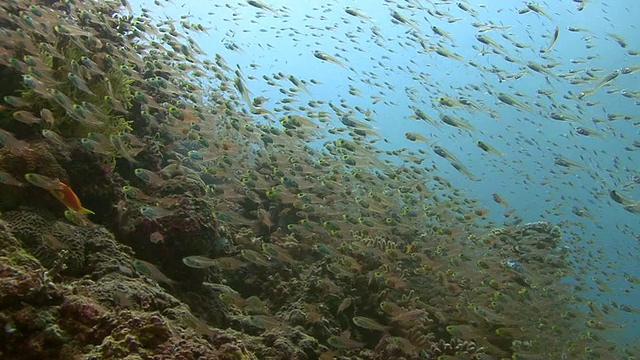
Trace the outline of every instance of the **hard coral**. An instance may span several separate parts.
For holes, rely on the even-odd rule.
[[[34,198],[48,199],[51,206],[62,209],[63,207],[53,196],[49,196],[45,190],[31,186],[24,180],[25,173],[36,173],[53,178],[57,178],[64,182],[68,182],[68,178],[67,174],[44,143],[31,143],[24,151],[16,152],[12,152],[7,148],[0,148],[0,170],[4,171],[19,181],[25,182],[25,186],[20,187],[2,184],[0,182],[0,190],[3,195],[0,201],[0,211],[13,209],[28,202],[32,202]],[[47,200],[43,201],[47,204]]]
[[[53,320],[56,316],[39,309],[52,309],[63,300],[63,291],[49,280],[46,272],[36,260],[23,251],[18,240],[11,235],[9,225],[0,219],[0,310],[0,327],[5,330],[0,333],[0,354],[17,359],[30,359],[59,358],[61,351],[59,344],[65,340],[65,334],[56,326]]]
[[[40,265],[37,260],[24,251],[20,246],[20,242],[11,235],[9,225],[0,219],[0,308],[5,308],[15,305],[16,301],[33,304],[55,304],[60,302],[60,291],[48,281],[45,271]]]
[[[214,354],[214,348],[204,340],[195,338],[189,335],[194,333],[184,332],[157,313],[140,313],[128,311],[121,311],[118,315],[119,324],[103,342],[88,355],[88,359],[119,359],[136,354],[144,358],[153,357],[179,359],[218,358]]]
[[[30,143],[27,149],[18,153],[9,151],[7,148],[0,149],[0,163],[5,171],[23,180],[23,174],[32,172],[50,177],[59,179],[64,182],[68,182],[68,177],[65,171],[59,164],[55,157],[49,150],[46,144],[38,142],[34,143]]]
[[[70,227],[66,236],[85,236],[81,244],[87,253],[83,256],[85,265],[96,271],[93,277],[99,277],[101,281],[94,281],[87,277],[77,280],[67,277],[65,286],[59,286],[50,278],[51,270],[47,271],[37,260],[21,248],[21,242],[11,234],[20,234],[22,238],[31,237],[39,231],[47,233],[47,228],[55,228],[57,221],[52,216],[28,211],[19,211],[8,214],[11,224],[0,219],[0,316],[0,353],[3,358],[22,359],[119,359],[127,358],[216,359],[253,358],[243,347],[223,350],[222,345],[236,343],[234,335],[216,336],[217,350],[196,332],[184,329],[182,320],[167,317],[160,313],[179,308],[186,309],[179,301],[162,290],[158,285],[140,277],[134,278],[127,264],[131,259],[121,246],[114,246],[113,241],[104,228],[97,226],[93,229]],[[99,266],[96,261],[112,265]],[[31,228],[26,225],[27,220],[32,222]],[[11,229],[12,223],[20,229]],[[94,258],[91,253],[101,254]],[[200,328],[208,329],[205,323]]]
[[[122,255],[128,252],[127,248],[116,243],[111,234],[105,229],[99,226],[91,228],[79,227],[57,219],[51,214],[43,210],[17,210],[3,213],[1,217],[10,224],[13,233],[31,253],[47,267],[51,267],[58,258],[61,251],[66,249],[69,255],[65,260],[66,269],[65,273],[79,276],[91,274],[95,277],[114,270],[131,269],[131,257]]]

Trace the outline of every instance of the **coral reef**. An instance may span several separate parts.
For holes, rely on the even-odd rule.
[[[150,15],[134,16],[126,1],[13,1],[0,4],[0,74],[6,81],[0,92],[6,104],[0,107],[0,324],[0,357],[15,359],[413,359],[517,357],[533,354],[550,358],[607,353],[609,345],[591,331],[607,329],[597,306],[589,304],[590,319],[585,323],[578,322],[577,303],[561,281],[571,274],[568,248],[563,246],[561,229],[544,222],[492,229],[481,218],[485,214],[444,180],[400,157],[401,168],[375,155],[383,153],[364,138],[375,129],[329,103],[343,128],[324,126],[328,112],[301,111],[309,116],[287,114],[278,119],[247,92],[242,72],[226,65],[220,54],[209,61],[190,35],[190,31],[207,32],[202,25],[170,21],[155,25]],[[289,92],[309,91],[294,75],[278,74],[273,77],[295,85]],[[41,187],[25,180],[35,174],[48,179]],[[403,155],[401,150],[385,152],[388,157]],[[457,170],[466,171],[460,162],[451,162]],[[269,9],[256,0],[248,5]]]
[[[17,206],[29,204],[29,200],[35,198],[43,198],[42,202],[54,208],[62,209],[63,207],[52,197],[48,197],[46,192],[41,189],[26,186],[24,178],[24,174],[29,173],[36,173],[53,178],[57,178],[64,182],[69,183],[69,176],[62,166],[58,162],[55,156],[50,152],[48,146],[43,142],[28,143],[19,153],[6,148],[0,148],[0,172],[1,170],[22,184],[18,186],[0,182],[0,191],[3,195],[0,199],[0,211],[17,207]]]
[[[161,357],[176,359],[218,358],[223,359],[252,359],[248,350],[232,336],[209,329],[204,323],[185,320],[195,318],[184,305],[157,285],[135,275],[132,271],[130,252],[125,246],[117,244],[104,228],[98,227],[90,232],[72,225],[61,233],[51,231],[48,235],[64,234],[62,241],[74,239],[86,248],[85,269],[75,268],[70,275],[92,274],[91,278],[68,278],[62,281],[65,270],[57,274],[43,266],[21,246],[38,231],[55,225],[55,221],[43,214],[21,211],[6,216],[12,224],[0,219],[0,325],[4,330],[0,335],[0,357],[17,359],[109,359]],[[80,266],[75,259],[69,259],[70,266]],[[209,335],[209,341],[202,338],[203,332]],[[35,225],[26,225],[27,220],[35,221]],[[13,236],[14,232],[20,240]]]
[[[58,219],[54,215],[43,210],[33,209],[24,209],[6,212],[1,216],[11,227],[13,234],[22,241],[23,246],[40,261],[45,267],[50,268],[58,260],[61,251],[66,250],[67,255],[64,261],[66,269],[61,273],[78,277],[86,275],[91,275],[98,278],[114,270],[130,274],[134,272],[131,266],[131,250],[114,241],[113,237],[107,230],[100,226],[90,227],[80,227]]]

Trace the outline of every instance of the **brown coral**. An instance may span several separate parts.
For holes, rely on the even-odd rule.
[[[4,171],[16,179],[25,183],[24,176],[27,173],[36,173],[53,178],[57,178],[64,182],[68,182],[68,177],[66,172],[60,165],[44,143],[30,143],[25,151],[13,152],[6,148],[0,148],[0,170]],[[58,208],[64,208],[56,199],[49,195],[42,189],[31,186],[18,187],[0,183],[0,191],[3,195],[0,201],[0,210],[4,210],[16,208],[17,206],[32,203],[34,198],[41,199],[48,199],[51,205]]]
[[[43,210],[16,210],[2,214],[2,218],[10,224],[13,235],[20,239],[25,248],[45,266],[50,268],[59,257],[62,250],[66,250],[68,254],[64,261],[67,268],[64,272],[77,276],[88,274],[95,276],[100,276],[107,272],[116,270],[121,272],[126,270],[129,274],[133,273],[130,256],[121,256],[131,250],[115,242],[112,235],[103,228],[98,226],[90,228],[79,227],[57,219],[51,214]]]
[[[36,173],[50,177],[59,179],[64,182],[68,182],[68,177],[66,171],[61,167],[53,154],[49,150],[45,143],[37,142],[35,143],[30,143],[28,149],[18,152],[12,152],[6,148],[0,149],[0,162],[1,166],[4,170],[18,178],[22,178],[25,173]]]
[[[10,234],[8,225],[0,219],[0,310],[0,327],[5,330],[0,333],[0,355],[7,356],[14,354],[23,354],[11,358],[59,358],[59,347],[52,346],[48,348],[44,347],[44,342],[55,343],[62,339],[58,328],[50,326],[48,313],[38,311],[38,309],[54,307],[62,301],[63,293],[61,289],[49,281],[45,269],[41,267],[37,260],[30,256],[21,249],[19,241]]]
[[[130,261],[128,254],[117,247],[104,246],[104,242],[113,242],[104,228],[97,226],[84,232],[73,227],[69,236],[86,236],[82,243],[88,253],[84,257],[86,263],[98,270],[94,277],[100,277],[100,281],[94,281],[86,277],[77,280],[67,278],[65,286],[59,286],[52,278],[52,274],[21,248],[21,242],[10,234],[14,233],[32,236],[37,229],[43,231],[42,227],[57,223],[53,216],[20,211],[9,215],[19,229],[14,229],[6,222],[0,219],[0,329],[0,352],[3,358],[20,359],[117,359],[128,357],[187,359],[251,359],[251,355],[241,346],[231,346],[237,342],[233,336],[207,331],[216,335],[217,350],[196,332],[185,329],[183,322],[161,314],[179,308],[184,313],[189,313],[187,308],[156,285],[141,277],[133,278],[126,275],[127,271],[117,267],[99,267],[93,262],[105,262],[107,258]],[[24,223],[26,218],[35,222],[28,230]],[[92,258],[90,252],[101,254]],[[200,328],[209,329],[204,323]]]

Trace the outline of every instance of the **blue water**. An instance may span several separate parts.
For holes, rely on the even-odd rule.
[[[191,34],[210,59],[220,53],[230,67],[241,69],[245,78],[252,97],[268,97],[267,108],[285,97],[261,78],[280,72],[300,79],[320,81],[319,85],[307,84],[311,94],[300,93],[293,107],[315,99],[339,105],[342,99],[351,106],[372,110],[378,134],[389,142],[376,143],[383,151],[407,147],[415,151],[422,147],[429,155],[423,164],[465,191],[467,197],[479,200],[497,227],[504,223],[546,221],[562,226],[565,241],[579,267],[579,279],[587,285],[577,295],[600,304],[616,303],[639,307],[640,291],[624,279],[623,273],[640,278],[638,257],[640,245],[640,217],[612,201],[607,192],[613,188],[640,202],[640,185],[621,188],[639,174],[640,149],[631,144],[639,140],[639,100],[622,96],[621,91],[638,91],[639,74],[621,75],[595,93],[579,101],[575,95],[598,84],[599,79],[617,69],[640,65],[640,58],[627,52],[640,49],[640,40],[634,20],[640,18],[640,5],[630,1],[589,1],[581,12],[573,1],[548,1],[539,4],[552,19],[531,12],[519,14],[527,2],[503,1],[467,2],[478,14],[477,19],[448,1],[269,1],[277,13],[263,12],[243,2],[193,1],[158,8],[151,2],[131,1],[137,13],[141,6],[152,10],[155,19],[177,19],[190,13],[189,21],[209,27],[208,34]],[[408,131],[419,133],[455,154],[480,181],[470,180],[429,149],[429,144],[408,142],[403,135]],[[391,23],[390,10],[397,10],[420,28],[419,36],[429,45],[440,45],[464,58],[460,62],[423,50],[411,34],[411,27]],[[638,314],[611,311],[611,320],[625,328],[608,332],[610,337],[622,344],[639,338]],[[473,124],[475,131],[460,130],[443,124],[439,128],[422,121],[409,120],[414,105],[438,121],[439,113],[452,114]],[[522,61],[518,64],[507,62],[502,55],[482,52],[482,44],[474,36],[480,33],[474,22],[490,23],[504,28],[483,33],[503,46],[507,54]],[[453,98],[466,97],[496,112],[498,120],[485,113],[445,108],[434,100],[441,96]],[[500,102],[494,94],[505,92],[530,105],[535,111],[521,111]],[[541,64],[558,64],[548,70],[562,77],[555,79],[530,70],[524,65],[528,60]],[[312,50],[321,50],[338,58],[355,72],[314,58]],[[484,141],[506,154],[502,157],[482,152],[475,144],[476,139]],[[558,154],[585,166],[568,170],[553,163]],[[580,123],[555,121],[548,116],[553,110],[580,118]],[[560,29],[558,41],[544,60],[539,50],[548,46],[556,25]],[[502,195],[516,212],[505,218],[506,209],[492,200],[493,192]],[[569,79],[582,77],[589,68],[597,77],[588,83],[572,85]],[[576,134],[577,125],[600,131],[604,138]],[[357,8],[372,20],[361,20],[345,13],[345,6]],[[451,23],[428,14],[437,9],[458,20]],[[452,35],[453,42],[433,34],[432,24]],[[572,211],[574,207],[585,208],[594,219],[576,216]],[[495,74],[469,65],[469,61],[502,73],[503,81]],[[610,113],[630,115],[632,120],[606,120]],[[622,48],[608,33],[622,35],[628,47]],[[504,35],[531,48],[516,48]],[[361,97],[349,95],[350,85],[360,90]],[[586,28],[586,32],[569,32],[568,26]],[[553,91],[549,98],[536,93],[541,89]],[[376,38],[371,27],[377,27],[383,38]],[[506,77],[526,71],[519,79]],[[227,48],[232,44],[238,45],[238,51]],[[375,105],[371,96],[381,97]],[[598,287],[596,282],[605,283],[607,288]],[[587,107],[587,101],[598,103]]]

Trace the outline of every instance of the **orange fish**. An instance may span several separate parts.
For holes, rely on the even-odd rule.
[[[59,182],[60,189],[50,189],[51,194],[52,194],[59,200],[69,209],[76,212],[84,214],[91,214],[95,215],[96,214],[92,211],[83,207],[77,195],[73,191],[70,187],[62,182]]]

